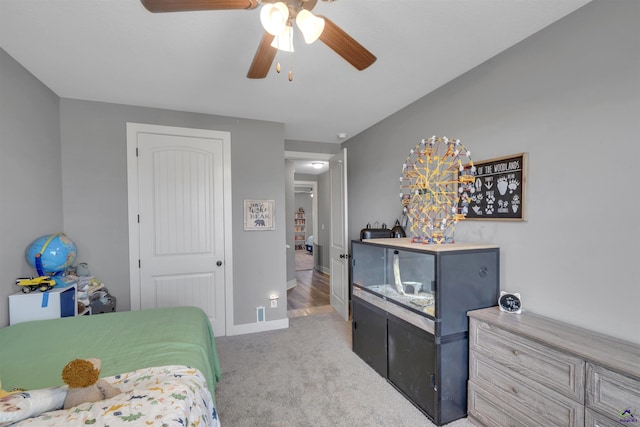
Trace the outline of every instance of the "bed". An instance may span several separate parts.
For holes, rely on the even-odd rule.
[[[218,425],[214,394],[221,372],[212,329],[208,319],[202,310],[194,307],[178,307],[114,313],[21,323],[0,329],[0,380],[4,391],[16,388],[25,389],[31,401],[46,395],[39,402],[46,402],[49,406],[35,403],[31,406],[44,413],[15,425],[52,426],[81,425]],[[86,403],[75,408],[51,411],[65,392],[61,377],[62,368],[72,359],[92,357],[101,359],[101,377],[118,387],[124,392],[111,399],[93,404]],[[5,424],[0,411],[0,427]]]

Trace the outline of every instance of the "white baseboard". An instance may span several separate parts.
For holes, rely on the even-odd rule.
[[[297,284],[297,283],[296,279],[292,280],[287,283],[287,290],[294,288]]]
[[[289,328],[289,318],[276,320],[244,324],[238,325],[233,325],[233,327],[227,329],[227,336],[247,334],[249,333],[262,332],[271,330],[284,329]]]

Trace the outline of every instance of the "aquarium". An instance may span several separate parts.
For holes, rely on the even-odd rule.
[[[431,316],[435,316],[435,255],[428,253],[394,247],[356,243],[355,241],[352,247],[352,279],[353,285],[363,288],[370,292],[399,304],[424,313]],[[422,249],[420,244],[415,249]],[[397,243],[393,239],[391,243]]]

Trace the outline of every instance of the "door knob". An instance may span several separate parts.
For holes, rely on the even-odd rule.
[[[219,259],[216,263],[217,266],[222,266],[223,262],[220,260]]]

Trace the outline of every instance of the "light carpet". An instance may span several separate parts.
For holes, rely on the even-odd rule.
[[[215,391],[218,412],[223,427],[308,427],[341,426],[357,427],[368,426],[418,427],[435,425],[351,350],[351,323],[341,319],[335,312],[328,313],[290,319],[290,327],[287,329],[235,336],[217,338],[216,343],[222,368],[222,378]],[[473,426],[467,419],[461,419],[447,425],[453,427]]]

